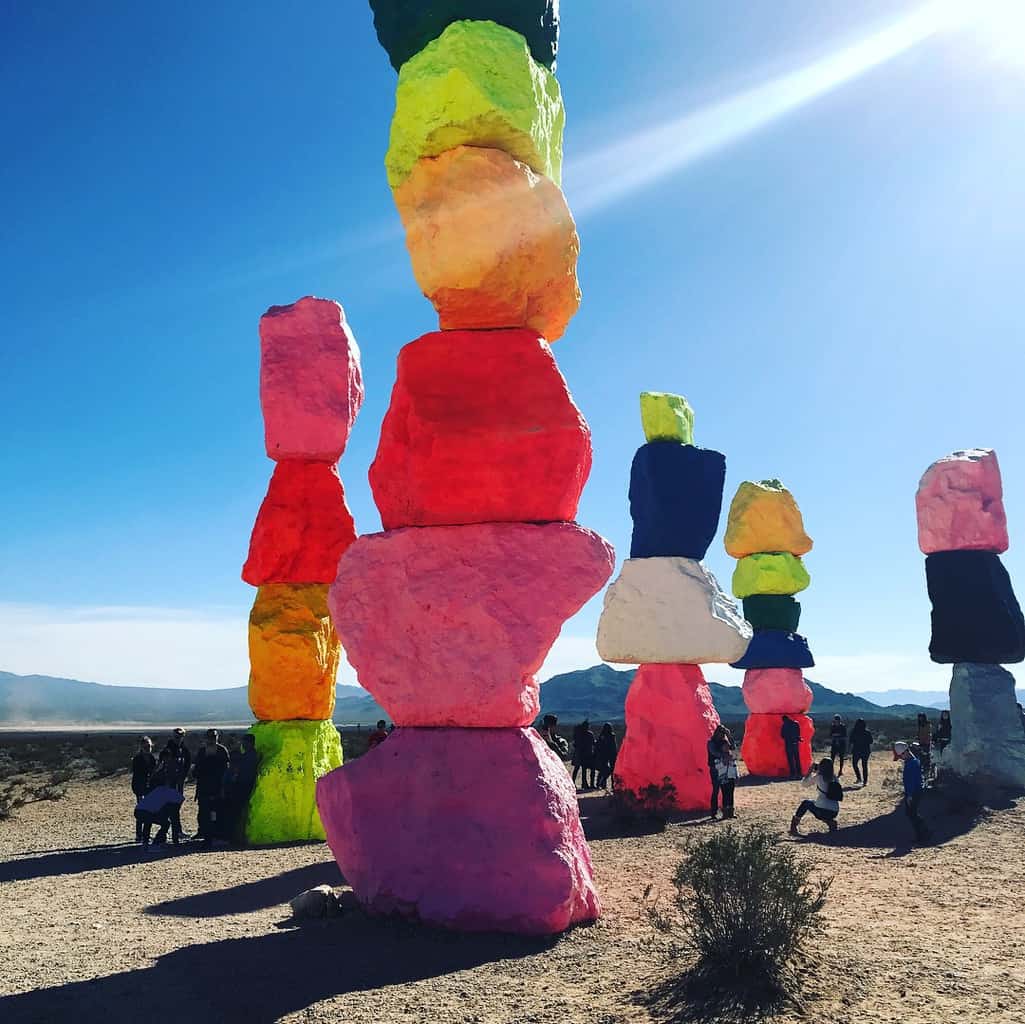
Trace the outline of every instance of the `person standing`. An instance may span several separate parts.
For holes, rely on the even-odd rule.
[[[581,788],[586,791],[594,788],[595,778],[594,767],[595,737],[590,728],[589,720],[585,719],[574,730],[573,736],[572,775],[572,781],[576,784],[578,770],[581,774]]]
[[[194,771],[196,782],[196,799],[198,806],[198,832],[208,846],[212,844],[218,829],[218,814],[224,791],[224,780],[230,764],[230,758],[226,747],[220,743],[218,729],[209,729],[206,733],[205,743],[197,753]]]
[[[934,745],[939,756],[942,756],[943,752],[950,743],[952,736],[952,725],[949,710],[941,710],[940,717],[934,735]]]
[[[841,715],[834,714],[830,731],[830,759],[833,764],[834,772],[837,777],[842,775],[847,749],[847,728]],[[836,761],[839,757],[839,770],[836,769]]]
[[[227,776],[226,791],[226,812],[225,833],[229,838],[241,840],[246,809],[256,781],[259,762],[259,757],[255,745],[255,736],[251,733],[245,733],[241,741],[241,752],[231,758]]]
[[[929,777],[931,765],[931,753],[932,727],[927,716],[923,711],[917,714],[916,739],[919,749],[918,758],[922,768],[923,780]]]
[[[1019,701],[1016,706],[1020,721],[1023,731],[1025,731],[1025,709]]]
[[[919,805],[924,788],[923,768],[920,758],[921,749],[919,743],[910,743],[899,742],[894,745],[894,759],[903,761],[902,778],[904,793],[904,809],[914,831],[916,842],[923,843],[929,839],[929,832],[919,814]]]
[[[815,786],[816,792],[815,800],[805,799],[798,807],[791,821],[789,831],[792,836],[800,836],[798,825],[806,813],[810,813],[817,819],[827,824],[830,834],[837,831],[837,819],[843,795],[843,789],[834,773],[833,763],[831,759],[825,758],[815,765],[802,782],[802,786]]]
[[[706,745],[708,770],[711,785],[710,808],[710,819],[715,820],[719,811],[720,801],[720,795],[722,791],[719,769],[719,765],[730,742],[728,730],[720,723],[713,732]],[[722,806],[725,813],[725,798]]]
[[[613,726],[607,721],[602,727],[595,746],[595,770],[598,774],[597,789],[605,790],[609,780],[613,774],[615,764],[618,754],[618,745]]]
[[[189,774],[192,764],[191,754],[185,743],[186,730],[178,726],[173,731],[164,750],[170,755],[170,762],[167,767],[167,778],[168,784],[177,788],[180,794],[184,792],[184,786]],[[164,761],[164,757],[162,752],[160,761]]]
[[[734,806],[734,795],[735,787],[739,774],[737,763],[734,756],[732,743],[727,732],[716,766],[720,791],[722,795],[722,819],[731,819],[735,817]]]
[[[131,788],[137,802],[149,792],[151,785],[151,779],[157,766],[157,761],[152,752],[153,744],[150,736],[141,736],[139,744],[139,748],[131,763]],[[136,842],[141,841],[143,837],[143,823],[136,815]]]
[[[386,728],[386,724],[385,720],[378,720],[375,730],[370,734],[368,742],[368,751],[382,743],[388,738],[389,734]]]
[[[867,730],[865,719],[857,719],[850,735],[850,749],[851,759],[856,781],[864,786],[868,785],[868,763],[873,741],[873,734]]]
[[[791,778],[798,778],[802,776],[800,762],[800,725],[794,720],[784,713],[780,731],[780,735],[783,741],[790,775]]]

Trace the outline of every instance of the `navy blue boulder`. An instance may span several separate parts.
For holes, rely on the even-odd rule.
[[[814,662],[806,638],[796,633],[779,630],[755,630],[754,635],[743,658],[731,665],[736,669],[793,668],[800,669],[814,667]]]
[[[1007,664],[1025,661],[1025,620],[1012,588],[1010,579],[997,553],[964,550],[933,553],[926,557],[927,588],[932,605],[932,634],[929,650],[932,661],[943,664],[970,662],[989,664]]]
[[[630,558],[674,556],[699,560],[703,558],[717,531],[721,511],[725,473],[725,456],[719,452],[669,441],[647,443],[638,450],[632,463],[629,495],[631,515],[634,523]]]

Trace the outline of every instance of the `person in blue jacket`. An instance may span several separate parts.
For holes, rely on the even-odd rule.
[[[919,805],[924,788],[924,781],[922,763],[920,757],[921,749],[919,743],[910,743],[899,742],[894,745],[894,759],[903,761],[902,778],[904,793],[904,809],[913,828],[917,842],[924,843],[929,839],[929,832],[919,813]]]

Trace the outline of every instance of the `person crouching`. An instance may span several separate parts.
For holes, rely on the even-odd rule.
[[[816,787],[816,795],[814,799],[805,799],[798,807],[790,824],[790,835],[800,836],[798,827],[801,820],[806,813],[827,824],[830,833],[837,831],[837,820],[840,802],[843,798],[843,789],[834,773],[832,759],[824,758],[814,767],[802,781],[802,785]]]
[[[169,771],[166,759],[162,758],[160,764],[150,779],[151,789],[138,800],[135,811],[136,819],[141,827],[141,836],[143,848],[149,848],[151,841],[151,831],[154,824],[158,825],[158,832],[153,842],[158,845],[165,843],[170,828],[174,845],[180,845],[182,833],[180,814],[180,808],[184,798],[175,786],[169,784]]]

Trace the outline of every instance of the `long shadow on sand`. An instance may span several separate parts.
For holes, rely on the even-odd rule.
[[[135,1023],[146,1008],[173,1008],[175,1019],[211,1021],[243,1021],[247,1024],[268,1024],[329,997],[432,978],[499,960],[530,956],[552,947],[556,938],[528,938],[494,934],[461,934],[436,930],[387,919],[373,919],[355,911],[338,919],[251,938],[237,938],[191,945],[162,956],[153,966],[87,981],[71,983],[0,999],[0,1020],[7,1024],[72,1020]],[[346,1018],[342,1007],[336,1019]]]
[[[253,912],[269,907],[283,904],[306,889],[325,884],[335,887],[345,884],[333,859],[320,863],[298,868],[267,878],[222,889],[175,899],[147,907],[145,912],[152,915],[206,918]]]
[[[147,853],[136,843],[116,843],[47,852],[41,855],[27,855],[0,863],[0,883],[26,880],[116,868],[168,856],[182,856],[187,854],[204,852],[200,844],[186,843],[179,847],[169,846],[155,849]]]

